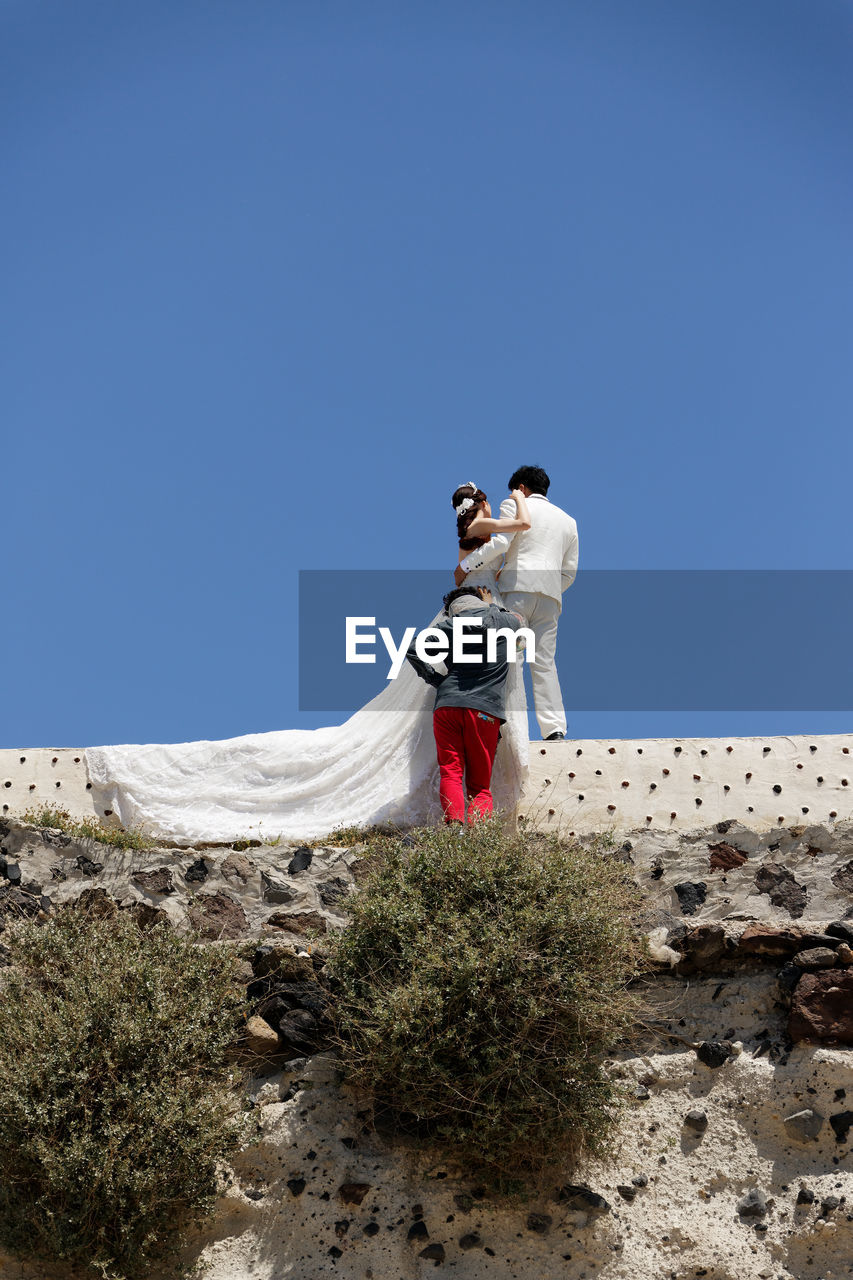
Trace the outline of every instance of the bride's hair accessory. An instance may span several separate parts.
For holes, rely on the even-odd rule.
[[[475,498],[470,496],[465,496],[458,504],[454,505],[454,509],[459,516],[475,505]],[[480,492],[477,485],[470,481],[458,486],[456,492],[462,489],[469,488],[473,490],[475,494]]]
[[[487,494],[473,482],[469,481],[454,490],[451,501],[457,519],[457,530],[460,548],[469,551],[481,546],[488,538],[468,538],[468,529],[478,517],[482,506],[487,500]]]

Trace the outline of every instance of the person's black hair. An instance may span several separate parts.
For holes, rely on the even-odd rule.
[[[467,536],[468,528],[480,512],[481,505],[488,499],[486,493],[472,484],[464,484],[455,490],[451,499],[454,510],[466,498],[472,499],[474,504],[465,511],[457,515],[457,530],[460,548],[467,551],[475,550],[489,541],[489,537],[471,538]]]
[[[517,469],[510,478],[508,486],[510,490],[516,489],[523,484],[533,493],[537,493],[546,496],[550,485],[549,475],[539,466],[524,466]]]
[[[474,596],[483,601],[483,592],[485,588],[477,586],[466,587],[466,585],[453,590],[446,595],[443,600],[444,612],[447,613],[455,600],[467,595]]]

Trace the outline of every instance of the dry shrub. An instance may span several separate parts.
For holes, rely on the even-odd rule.
[[[234,954],[223,948],[202,948],[161,925],[141,933],[126,912],[101,920],[69,907],[45,925],[18,925],[9,941],[13,967],[4,973],[0,1018],[0,1242],[15,1253],[92,1266],[110,1277],[135,1275],[175,1253],[186,1228],[210,1211],[217,1191],[217,1166],[239,1139],[227,1091],[232,1079],[225,1052],[234,1038],[240,992],[233,979]]]
[[[22,815],[22,820],[42,828],[58,829],[73,838],[82,839],[90,838],[107,845],[121,849],[143,850],[159,843],[149,838],[138,828],[126,828],[116,825],[108,825],[93,815],[75,819],[67,809],[46,803],[37,807],[29,809]]]
[[[617,1119],[620,1098],[601,1065],[604,1054],[637,1018],[638,998],[628,987],[646,965],[644,943],[633,923],[639,896],[625,864],[610,856],[604,844],[588,849],[555,837],[506,833],[492,821],[467,830],[423,829],[403,838],[379,840],[371,848],[372,873],[348,905],[352,922],[335,944],[330,966],[336,988],[336,1026],[342,1065],[349,1081],[373,1093],[378,1108],[397,1128],[450,1146],[468,1167],[492,1171],[500,1181],[568,1168],[583,1154],[604,1154]]]

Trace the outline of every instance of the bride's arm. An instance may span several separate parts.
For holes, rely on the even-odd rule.
[[[472,522],[467,531],[467,537],[484,537],[499,533],[514,533],[528,530],[531,526],[528,508],[523,494],[518,490],[514,490],[511,495],[511,500],[515,502],[516,512],[515,516],[502,516],[497,519],[478,516]],[[502,504],[502,510],[507,503]]]
[[[460,561],[460,567],[465,573],[491,565],[502,557],[506,552],[513,538],[503,533],[497,533],[487,542],[480,547],[467,553]]]
[[[516,490],[513,496],[502,503],[501,512],[506,512],[499,521],[489,522],[502,526],[501,531],[494,533],[488,542],[462,557],[454,575],[457,586],[461,586],[467,573],[496,563],[505,555],[517,531],[530,526],[526,502],[522,494]],[[516,518],[510,514],[515,502]],[[524,517],[517,521],[516,517]]]
[[[466,554],[460,561],[454,573],[456,586],[461,586],[469,572],[483,568],[498,561],[505,555],[514,534],[495,533],[491,539],[480,547]]]

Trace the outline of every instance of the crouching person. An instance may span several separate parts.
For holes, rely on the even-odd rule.
[[[522,617],[493,603],[491,594],[486,587],[463,587],[448,594],[444,600],[444,617],[433,630],[448,637],[448,652],[445,660],[430,662],[419,655],[414,642],[405,655],[420,676],[437,688],[433,720],[440,777],[440,799],[446,823],[463,823],[467,820],[470,824],[492,813],[491,777],[502,723],[505,719],[505,689],[508,672],[510,638],[499,633],[524,629]]]

